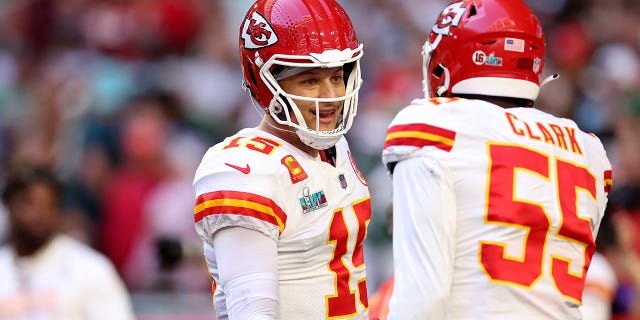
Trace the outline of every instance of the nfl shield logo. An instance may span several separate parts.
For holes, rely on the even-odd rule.
[[[346,189],[347,187],[347,182],[344,174],[340,173],[338,179],[339,177],[340,184],[343,189]]]

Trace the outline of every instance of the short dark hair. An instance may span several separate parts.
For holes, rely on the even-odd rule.
[[[12,200],[15,195],[33,185],[39,183],[43,183],[50,187],[57,199],[61,196],[63,188],[62,182],[53,170],[45,167],[29,166],[25,166],[23,165],[10,169],[7,175],[1,196],[5,204],[7,204]]]

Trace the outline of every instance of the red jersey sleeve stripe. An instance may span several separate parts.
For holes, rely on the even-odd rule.
[[[425,124],[408,124],[404,125],[391,126],[388,131],[384,147],[385,148],[392,146],[413,146],[418,147],[433,146],[448,152],[452,149],[455,141],[456,133],[453,131]]]
[[[609,193],[611,189],[612,185],[612,170],[608,170],[604,171],[604,191],[607,193]]]
[[[278,227],[281,233],[286,225],[286,215],[282,209],[271,199],[251,193],[224,190],[203,194],[198,197],[196,203],[194,210],[194,221],[197,223],[207,216],[218,214],[234,214],[253,217],[270,223]]]

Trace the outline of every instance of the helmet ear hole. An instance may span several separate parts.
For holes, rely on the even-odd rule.
[[[287,111],[291,111],[293,109],[292,108],[288,99],[282,95],[279,95],[279,101],[283,101],[282,102],[277,102],[273,105],[272,110],[276,118],[282,121],[287,121],[287,117],[285,111],[286,107]],[[284,103],[284,106],[281,104]]]
[[[347,86],[349,77],[354,68],[355,64],[355,62],[351,62],[353,63],[348,63],[344,65],[343,66],[343,79],[345,84]]]
[[[444,69],[442,65],[439,64],[433,69],[432,74],[437,78],[441,78],[442,74],[444,73]]]
[[[469,10],[468,17],[469,18],[473,17],[473,16],[477,15],[477,10],[475,4],[472,4]]]
[[[251,66],[250,62],[247,62],[246,70],[247,70],[250,77],[250,79],[249,79],[252,83],[253,85],[257,85],[257,82],[256,77]]]

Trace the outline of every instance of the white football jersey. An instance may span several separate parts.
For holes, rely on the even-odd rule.
[[[103,320],[114,319],[131,320],[135,319],[128,293],[111,262],[106,258],[82,243],[65,235],[58,235],[32,257],[16,257],[11,247],[5,246],[0,249],[0,320]]]
[[[607,320],[611,319],[612,313],[611,307],[615,297],[618,285],[616,273],[611,265],[602,254],[596,252],[593,256],[587,274],[585,286],[583,293],[582,300],[583,304],[580,308],[584,320]]]
[[[533,108],[503,108],[485,101],[453,98],[415,100],[398,114],[389,126],[382,160],[393,173],[394,201],[394,256],[395,282],[389,319],[582,319],[579,310],[587,270],[595,249],[595,239],[604,211],[611,182],[611,167],[601,143],[596,137],[580,131],[573,121],[555,117]]]
[[[278,138],[255,128],[247,128],[209,149],[196,173],[194,184],[197,199],[194,212],[197,232],[204,242],[206,258],[214,283],[219,280],[214,252],[205,247],[211,246],[214,233],[228,226],[239,226],[260,232],[275,240],[278,248],[278,266],[280,319],[368,319],[366,277],[362,246],[370,217],[370,198],[367,183],[357,167],[344,137],[336,145],[336,167],[310,156]],[[227,319],[225,295],[221,287],[217,286],[214,293],[214,304],[219,319]]]

